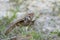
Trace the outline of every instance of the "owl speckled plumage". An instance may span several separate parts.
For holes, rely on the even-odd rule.
[[[34,24],[34,20],[33,22],[32,20],[34,16],[34,13],[31,13],[27,15],[24,19],[15,21],[16,22],[12,22],[12,23],[8,25],[8,27],[5,32],[5,36],[6,35],[14,29],[16,25],[17,26],[21,25],[24,26],[29,26],[27,25],[32,26],[30,25]]]

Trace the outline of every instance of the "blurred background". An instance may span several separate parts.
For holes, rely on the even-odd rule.
[[[26,35],[29,35],[29,38],[31,35],[31,38],[29,39],[25,39],[28,40],[60,40],[60,0],[0,0],[0,40],[9,40],[13,37],[18,35],[21,36],[26,37]],[[13,21],[23,17],[26,13],[27,15],[29,13],[34,13],[33,21],[34,20],[35,20],[33,24],[34,25],[29,26],[29,25],[25,27],[24,25],[18,27],[17,25],[8,35],[6,35],[4,34],[5,30],[9,27],[6,26],[8,25]],[[19,39],[20,38],[16,39],[19,40]]]

